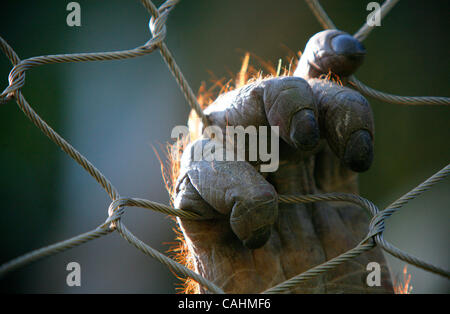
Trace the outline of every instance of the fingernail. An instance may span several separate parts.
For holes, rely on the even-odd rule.
[[[265,226],[260,228],[253,232],[251,236],[247,239],[243,241],[243,243],[247,248],[252,249],[256,249],[262,247],[268,240],[271,234],[271,226]]]
[[[353,133],[350,137],[347,143],[343,159],[344,163],[352,170],[356,172],[361,172],[365,171],[369,169],[373,160],[373,145],[371,136],[367,130],[360,130]]]
[[[318,125],[313,111],[309,109],[302,109],[293,116],[290,127],[290,137],[293,143],[297,149],[308,151],[313,149],[318,143],[320,136]]]
[[[366,54],[366,51],[364,47],[361,42],[360,42],[352,36],[348,34],[342,34],[344,35],[339,35],[335,37],[331,40],[331,45],[333,50],[338,54],[350,56],[352,55],[357,56],[362,56]]]

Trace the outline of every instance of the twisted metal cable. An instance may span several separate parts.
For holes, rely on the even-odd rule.
[[[320,4],[318,0],[305,0],[308,5],[314,14],[316,18],[324,29],[337,29],[336,25],[333,22],[329,17],[326,12]]]
[[[303,282],[316,277],[344,263],[345,262],[358,256],[365,252],[370,250],[376,246],[370,243],[360,243],[359,245],[352,249],[326,262],[308,270],[267,290],[261,293],[266,294],[279,294],[288,292],[295,288]]]
[[[370,228],[378,224],[388,218],[394,213],[398,211],[403,206],[410,201],[431,188],[431,187],[445,179],[450,173],[450,165],[447,165],[435,174],[409,192],[390,205],[384,210],[375,216],[370,223]],[[376,235],[375,240],[377,245],[392,255],[406,262],[415,266],[450,279],[450,273],[449,271],[422,260],[416,257],[406,253],[384,240],[382,231]]]
[[[339,193],[328,193],[324,194],[319,194],[297,195],[279,195],[278,199],[280,203],[310,203],[322,201],[335,201],[350,202],[355,204],[366,209],[369,214],[373,216],[377,215],[379,211],[377,207],[373,203],[366,199],[360,196],[355,194]]]
[[[147,200],[130,198],[119,198],[111,203],[108,210],[109,216],[105,222],[93,230],[54,244],[32,251],[24,255],[18,257],[0,266],[0,278],[12,271],[43,258],[53,255],[72,248],[110,233],[117,229],[121,235],[130,243],[147,255],[156,259],[180,275],[191,277],[213,293],[223,293],[223,291],[211,282],[182,265],[147,245],[140,240],[131,233],[120,220],[124,212],[124,206],[132,206],[145,208],[171,215],[175,215],[179,217],[192,219],[201,218],[198,214],[180,209],[172,208],[168,206]]]
[[[368,235],[358,246],[332,259],[265,291],[264,293],[282,293],[288,291],[303,282],[319,275],[375,247],[374,242],[368,241],[374,236],[377,244],[389,253],[408,263],[450,279],[450,272],[412,256],[396,248],[382,238],[382,233],[384,229],[384,220],[405,204],[447,177],[450,172],[450,165],[448,165],[411,191],[403,196],[385,209],[381,213],[374,204],[366,199],[357,195],[341,193],[334,193],[310,195],[279,195],[279,203],[308,203],[322,201],[337,201],[350,202],[362,207],[374,217],[371,221]],[[224,293],[221,289],[194,272],[181,265],[150,247],[135,237],[121,222],[119,218],[123,213],[123,206],[134,206],[146,208],[185,218],[200,219],[199,215],[146,200],[127,198],[121,198],[111,203],[109,210],[110,216],[104,224],[92,231],[48,247],[37,250],[16,259],[0,267],[0,276],[8,272],[44,257],[54,254],[81,244],[110,232],[116,228],[126,240],[144,253],[158,260],[178,273],[192,278],[214,293]],[[105,229],[107,225],[114,222],[118,223],[109,229]]]
[[[0,36],[0,48],[10,61],[14,67],[16,65],[21,61],[20,59],[16,53],[8,43]],[[12,93],[8,95],[3,97],[0,97],[0,104],[2,104],[7,103],[12,97],[13,99],[13,95]]]
[[[159,17],[155,18],[154,23],[159,26],[152,35],[154,36],[143,45],[133,49],[109,52],[82,53],[51,55],[34,57],[20,61],[20,59],[14,57],[11,53],[11,47],[7,44],[5,40],[1,39],[0,44],[2,50],[8,52],[7,55],[12,62],[19,60],[9,74],[9,85],[0,95],[0,99],[3,98],[23,87],[25,80],[24,75],[25,71],[40,65],[58,63],[80,62],[95,61],[118,60],[133,58],[145,55],[153,52],[164,39],[166,34],[165,28],[160,26],[164,23],[170,10],[168,9],[163,12]]]
[[[124,206],[135,206],[155,210],[170,215],[176,215],[180,217],[193,219],[200,218],[200,215],[187,211],[170,207],[165,205],[150,201],[141,199],[126,198],[122,198],[111,203],[108,211],[110,216],[104,224],[105,225],[111,222],[111,227],[117,230],[120,235],[131,244],[146,255],[152,257],[178,274],[193,279],[213,293],[220,294],[224,294],[223,290],[218,287],[212,282],[186,267],[149,246],[132,234],[123,223],[120,218],[124,211]]]
[[[13,66],[17,65],[21,61],[17,54],[12,48],[4,39],[0,37],[0,47],[6,56],[11,62]]]
[[[143,199],[135,198],[121,198],[112,202],[109,207],[108,212],[110,216],[120,207],[129,206],[138,207],[148,209],[162,213],[167,215],[176,216],[181,218],[192,219],[200,219],[201,217],[200,215],[194,212],[181,209],[173,208],[169,206],[155,202]]]
[[[349,78],[351,85],[364,95],[389,103],[407,105],[450,105],[450,97],[442,97],[426,96],[422,97],[410,96],[401,96],[390,94],[376,90],[366,85],[360,81],[353,75]],[[326,13],[318,0],[305,0],[308,5],[315,16],[324,29],[336,29],[336,26]],[[375,27],[364,23],[362,27],[353,36],[360,41],[363,41]],[[399,0],[386,0],[380,8],[381,19],[385,17],[390,10],[397,4]]]
[[[195,213],[184,211],[146,200],[126,198],[121,199],[117,190],[103,174],[80,153],[56,132],[33,110],[20,91],[25,83],[25,71],[40,65],[56,63],[93,61],[118,60],[137,57],[150,53],[159,48],[166,34],[165,24],[168,14],[177,1],[168,0],[162,5],[159,13],[151,19],[152,38],[144,45],[133,49],[113,52],[85,53],[42,56],[21,60],[15,52],[4,39],[0,37],[0,47],[14,66],[9,75],[9,85],[0,95],[0,102],[5,102],[14,96],[20,108],[31,121],[58,146],[86,170],[106,191],[113,202],[110,207],[108,221],[91,231],[31,252],[14,259],[0,266],[0,278],[9,272],[40,259],[63,251],[110,233],[119,225],[122,231],[120,233],[125,239],[133,244],[146,254],[156,258],[178,273],[189,276],[198,281],[212,292],[221,293],[220,288],[181,265],[146,245],[130,233],[120,221],[120,217],[123,212],[123,206],[137,206],[151,209],[169,214],[187,218],[199,217]],[[175,62],[170,62],[170,56],[165,56],[177,72],[181,72]],[[188,87],[186,80],[180,75],[178,80],[182,81],[184,85]],[[145,1],[153,6],[152,1]]]
[[[188,103],[191,107],[201,119],[204,126],[210,125],[210,123],[197,100],[197,98],[174,59],[170,51],[164,42],[161,41],[158,45],[160,53],[169,69],[176,80]],[[150,0],[141,0],[141,2],[150,13],[152,16],[149,23],[149,27],[152,34],[159,31],[161,27],[165,27],[165,25],[160,23],[156,23],[161,14],[172,8],[180,0],[167,0],[158,10],[156,7]]]
[[[156,250],[147,245],[137,238],[125,227],[121,221],[118,220],[117,229],[121,236],[125,238],[128,242],[147,255],[154,258],[171,269],[177,273],[182,275],[193,279],[213,293],[219,294],[223,294],[225,292],[213,283],[202,276],[162,254]]]
[[[16,85],[16,81],[10,82],[10,84],[0,96],[0,98],[14,96],[19,107],[32,122],[57,145],[93,176],[98,183],[104,188],[112,199],[116,198],[118,194],[117,191],[107,178],[80,153],[56,132],[35,112],[18,89],[22,87],[18,84],[19,85],[8,90],[11,86]],[[16,69],[19,65],[24,63],[4,39],[0,36],[0,47],[14,66],[13,70]],[[21,81],[22,86],[24,82],[25,72],[21,72],[16,77],[22,77],[23,81]]]
[[[449,164],[431,177],[415,188],[400,198],[384,210],[379,212],[376,206],[371,202],[357,195],[341,193],[333,193],[318,195],[305,195],[301,196],[293,195],[279,195],[279,201],[283,203],[308,203],[320,201],[339,201],[350,202],[362,207],[368,211],[373,217],[370,223],[368,235],[355,247],[342,254],[285,281],[263,292],[267,294],[280,293],[285,293],[296,287],[303,282],[316,277],[373,248],[377,245],[387,252],[400,259],[410,264],[450,279],[450,271],[443,269],[404,252],[392,245],[383,238],[384,224],[384,220],[389,217],[409,201],[413,199],[447,177],[450,172],[450,166]]]
[[[41,259],[64,251],[75,247],[87,242],[98,238],[108,234],[112,232],[112,229],[105,229],[99,227],[91,231],[84,233],[63,241],[35,250],[11,260],[0,266],[0,278],[6,275],[6,274],[24,266]]]
[[[188,211],[172,208],[162,204],[142,199],[121,198],[109,204],[109,216],[107,220],[95,229],[86,233],[78,235],[69,239],[30,252],[14,259],[0,266],[0,278],[8,273],[45,257],[50,256],[75,247],[110,233],[117,229],[120,235],[145,254],[157,260],[171,269],[179,275],[191,277],[213,293],[224,293],[222,289],[193,271],[182,265],[147,245],[131,233],[125,226],[120,219],[124,212],[124,206],[133,206],[151,209],[160,212],[171,215],[177,215],[183,218],[199,218],[199,215]]]
[[[316,277],[340,265],[349,260],[354,258],[367,251],[375,247],[374,241],[369,241],[371,232],[369,230],[369,234],[355,247],[342,254],[289,279],[263,292],[265,294],[285,293],[296,287],[303,282]],[[300,196],[294,195],[279,195],[279,201],[283,203],[310,203],[320,201],[333,201],[350,202],[362,207],[371,215],[373,216],[378,214],[378,208],[371,202],[357,195],[342,193],[327,193],[329,194],[309,195]],[[377,232],[379,227],[377,226]]]
[[[406,194],[387,207],[383,212],[391,214],[411,200],[428,190],[435,184],[440,182],[448,176],[450,172],[450,163],[443,168],[435,174],[428,179]]]
[[[123,209],[121,208],[110,214],[106,221],[95,229],[60,242],[34,250],[7,262],[0,266],[0,278],[13,271],[24,266],[32,263],[46,257],[56,254],[75,247],[108,234],[116,230],[112,227],[108,227],[123,214]]]
[[[16,101],[20,108],[31,121],[46,135],[58,146],[90,174],[106,191],[111,199],[115,199],[118,198],[119,193],[109,180],[85,157],[55,131],[33,110],[20,91],[15,91],[14,93]]]
[[[446,97],[426,96],[401,96],[390,94],[376,90],[366,85],[360,81],[353,75],[349,79],[351,85],[355,87],[358,91],[365,95],[382,101],[394,104],[409,105],[450,105],[450,98]]]

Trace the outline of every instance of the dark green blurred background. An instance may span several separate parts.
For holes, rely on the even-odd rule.
[[[161,178],[159,163],[151,147],[169,141],[172,127],[186,122],[189,109],[177,85],[156,51],[150,55],[131,60],[42,66],[27,72],[23,93],[35,110],[57,131],[71,143],[107,176],[124,196],[144,198],[168,204],[168,197]],[[99,185],[34,126],[13,102],[0,106],[0,192],[2,212],[0,223],[0,264],[32,250],[95,228],[106,219],[110,201]],[[302,0],[279,1],[257,0],[183,0],[172,12],[167,23],[167,44],[194,90],[210,78],[209,71],[220,77],[238,72],[244,51],[249,51],[273,63],[287,54],[284,45],[293,51],[303,49],[309,37],[322,29]],[[402,95],[422,95],[449,96],[449,1],[405,1],[400,2],[364,42],[368,52],[366,61],[357,74],[359,79],[375,89]],[[22,59],[47,54],[119,50],[135,47],[149,40],[148,14],[138,1],[80,0],[82,27],[67,27],[66,22],[66,6],[69,1],[8,1],[1,3],[0,34],[16,51]],[[115,293],[174,293],[178,281],[163,265],[147,257],[115,233],[15,271],[0,281],[2,292]],[[372,168],[361,176],[361,194],[382,208],[446,165],[450,159],[449,107],[393,105],[370,99],[376,120],[375,160]],[[395,246],[449,269],[449,179],[405,207],[388,221],[385,235]],[[174,238],[174,223],[164,215],[130,207],[124,217],[125,225],[145,242],[161,251],[166,251]],[[323,6],[340,29],[354,34],[365,21],[367,1],[323,1]],[[449,293],[449,281],[409,265],[408,270],[412,275],[413,293]],[[66,286],[66,265],[72,260],[81,264],[82,287]],[[0,56],[0,88],[6,88],[11,67],[7,59]],[[400,274],[404,263],[388,256],[393,275]]]

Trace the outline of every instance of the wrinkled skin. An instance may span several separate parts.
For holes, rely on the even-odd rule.
[[[204,137],[193,142],[184,151],[176,191],[175,206],[200,213],[203,220],[178,219],[188,245],[195,257],[196,271],[219,286],[227,293],[259,293],[332,258],[356,246],[367,235],[369,216],[363,209],[347,203],[319,202],[308,204],[278,204],[278,194],[309,194],[335,192],[358,193],[357,173],[368,169],[372,161],[374,128],[372,112],[368,102],[357,92],[328,81],[317,79],[319,75],[331,72],[344,77],[354,72],[361,62],[364,52],[361,44],[343,32],[332,30],[316,34],[308,43],[294,77],[278,77],[255,82],[221,96],[205,111],[211,124],[223,129],[228,125],[279,126],[280,165],[277,171],[268,173],[259,172],[259,162],[237,161],[195,161],[192,154],[196,146],[204,146],[213,139]],[[298,286],[292,293],[392,293],[392,288],[389,273],[382,252],[376,248]],[[366,267],[369,262],[378,262],[382,268],[381,287],[367,287],[366,280],[368,273]]]

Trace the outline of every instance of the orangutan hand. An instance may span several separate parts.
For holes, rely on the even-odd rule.
[[[332,70],[355,69],[355,59],[351,52],[356,49],[359,57],[361,47],[350,40],[347,34],[337,31],[327,31],[312,37],[313,43],[308,43],[304,56],[310,58],[315,55],[324,58],[315,62],[305,59],[299,63],[305,67],[314,67],[314,71],[302,68],[305,77],[276,77],[255,82],[220,96],[205,112],[210,122],[224,132],[227,126],[257,127],[274,126],[279,128],[279,167],[276,172],[266,173],[260,172],[261,161],[232,161],[213,159],[213,150],[201,159],[195,158],[195,151],[200,151],[218,139],[205,136],[189,144],[182,157],[175,195],[175,207],[200,213],[204,220],[179,219],[179,224],[195,260],[196,270],[229,292],[256,293],[323,262],[353,247],[365,236],[368,218],[360,209],[350,205],[340,206],[317,204],[278,205],[278,194],[304,194],[337,191],[357,193],[356,174],[369,168],[373,159],[373,146],[374,126],[371,108],[365,98],[355,91],[332,82],[311,77]],[[360,277],[368,261],[378,261],[384,265],[384,257],[377,251],[357,261],[357,265],[343,266],[331,277],[322,277],[306,285],[302,291],[339,291],[348,284],[354,292],[367,289]],[[351,273],[347,279],[340,278],[342,271]],[[319,55],[313,53],[317,45],[322,45]],[[389,291],[388,278],[385,285]]]
[[[366,100],[357,92],[330,82],[319,80],[311,80],[309,85],[304,79],[296,77],[278,77],[251,84],[220,97],[205,112],[211,122],[225,132],[226,126],[279,126],[279,134],[284,143],[280,146],[289,145],[296,151],[291,154],[306,156],[319,152],[318,146],[320,138],[327,142],[343,164],[355,171],[366,171],[372,162],[373,152],[373,124],[371,110]],[[277,218],[277,194],[275,189],[251,163],[244,161],[214,160],[214,156],[203,155],[199,161],[194,159],[194,150],[210,152],[203,147],[214,140],[206,137],[191,143],[186,149],[181,162],[181,176],[175,205],[181,208],[196,211],[205,207],[197,203],[205,202],[211,207],[209,212],[202,212],[203,217],[212,217],[213,209],[224,216],[230,214],[230,224],[232,229],[248,248],[254,249],[263,246],[270,236],[271,227]],[[282,155],[280,160],[286,160],[287,156]]]

